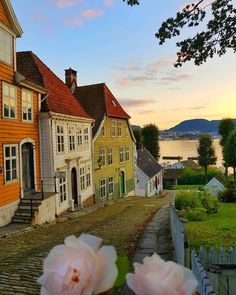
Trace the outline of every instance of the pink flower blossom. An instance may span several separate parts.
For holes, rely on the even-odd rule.
[[[166,262],[160,258],[157,254],[154,254],[150,257],[145,257],[143,263],[144,264],[134,263],[134,274],[127,274],[127,283],[130,289],[131,289],[138,295],[191,295],[196,289],[198,283],[190,269],[186,268],[171,261]]]
[[[70,236],[65,239],[65,244],[56,246],[51,250],[43,265],[43,275],[37,280],[41,285],[41,295],[83,295],[98,294],[109,290],[113,285],[118,273],[115,261],[116,263],[117,255],[113,246],[103,246],[100,248],[102,241],[100,238],[86,234],[82,234],[78,239],[74,236]]]

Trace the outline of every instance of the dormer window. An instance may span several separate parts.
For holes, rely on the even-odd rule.
[[[114,100],[112,100],[112,104],[115,108],[116,106],[116,104]]]
[[[7,32],[1,28],[0,29],[0,61],[1,61],[7,64],[12,65],[13,63],[13,37]]]

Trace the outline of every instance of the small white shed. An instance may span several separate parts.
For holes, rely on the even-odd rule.
[[[223,191],[225,189],[223,177],[219,175],[218,175],[214,177],[204,186],[206,187],[204,187],[206,191],[208,191],[211,195],[216,196],[220,193],[219,192]]]
[[[138,150],[137,151],[137,170],[136,175],[137,181],[136,190],[136,194],[140,196],[148,196],[148,197],[161,194],[163,190],[163,177],[162,173],[163,169],[161,166],[149,152],[146,148],[142,148]]]

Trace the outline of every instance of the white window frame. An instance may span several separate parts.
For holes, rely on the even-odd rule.
[[[83,128],[82,127],[78,127],[77,132],[77,141],[79,149],[82,149],[83,145]]]
[[[57,152],[60,153],[64,153],[65,151],[65,144],[64,139],[65,141],[64,132],[64,126],[59,124],[57,124],[56,127],[57,144]],[[58,128],[60,129],[58,132]],[[59,141],[60,138],[60,143]]]
[[[122,121],[117,121],[117,135],[118,137],[122,137]]]
[[[86,186],[87,188],[91,186],[91,169],[90,164],[87,164],[86,167]]]
[[[123,146],[119,147],[119,157],[120,163],[124,163],[125,161],[125,150]]]
[[[72,152],[76,150],[75,137],[75,127],[73,126],[68,126],[68,138],[69,152]]]
[[[129,161],[130,159],[130,148],[131,147],[127,146],[125,148],[125,161]]]
[[[89,128],[88,127],[84,127],[84,144],[86,144],[86,146],[89,142]]]
[[[102,199],[106,198],[106,189],[107,191],[106,184],[106,179],[101,179],[100,182],[99,191],[100,189],[100,198]]]
[[[66,181],[66,177],[62,178],[59,178],[59,200],[60,204],[61,204],[67,200],[67,192]]]
[[[82,168],[81,166],[79,170],[80,174],[80,187],[81,191],[85,190],[86,189],[85,176],[85,166],[82,166]]]
[[[22,89],[22,121],[27,122],[33,122],[33,92],[25,89]],[[27,119],[24,119],[23,115],[24,115],[24,104],[25,102],[27,106],[27,110],[26,113]],[[31,119],[28,119],[29,115],[29,106],[28,108],[29,104],[31,108]],[[24,101],[24,93],[26,96],[26,101]],[[31,102],[29,103],[28,99],[29,97],[30,94],[30,98]]]
[[[8,32],[2,28],[0,26],[0,42],[1,46],[0,51],[0,61],[8,65],[13,65],[14,47],[14,39],[12,35]]]
[[[2,112],[3,118],[7,119],[16,120],[17,118],[17,90],[16,86],[9,84],[5,82],[2,82]],[[4,111],[4,100],[8,100],[9,105],[8,103],[9,116],[5,116]],[[9,114],[11,114],[11,109],[10,105],[11,105],[10,101],[13,100],[14,98],[14,110],[15,116],[13,117]],[[5,93],[4,87],[6,90],[6,86],[8,89],[8,97],[7,95],[4,99],[4,91]],[[10,89],[14,90],[14,96],[12,96],[9,94],[11,91]]]
[[[16,144],[5,144],[7,145],[3,145],[4,155],[4,177],[5,183],[13,182],[18,180],[18,145]],[[6,161],[10,161],[10,179],[7,180],[7,178]],[[6,148],[10,148],[10,156],[7,157],[6,154]],[[16,168],[14,169],[12,167],[12,163],[14,159],[16,162]],[[12,148],[14,147],[16,152],[15,156],[12,156]],[[14,171],[15,169],[16,176],[17,177],[13,178],[13,169]]]
[[[107,160],[108,166],[113,165],[113,149],[112,148],[108,148],[107,151]]]
[[[111,120],[111,137],[116,137],[116,121],[115,120]]]
[[[102,147],[103,148],[99,148],[99,158],[101,162],[101,167],[107,166],[106,165],[106,149]]]
[[[114,193],[114,177],[112,176],[113,177],[109,177],[108,180],[108,195],[110,195]]]

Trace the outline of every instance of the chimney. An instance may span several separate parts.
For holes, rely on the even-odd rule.
[[[71,89],[72,93],[74,92],[75,88],[77,85],[77,71],[74,70],[70,68],[65,70],[65,82],[67,86]]]

